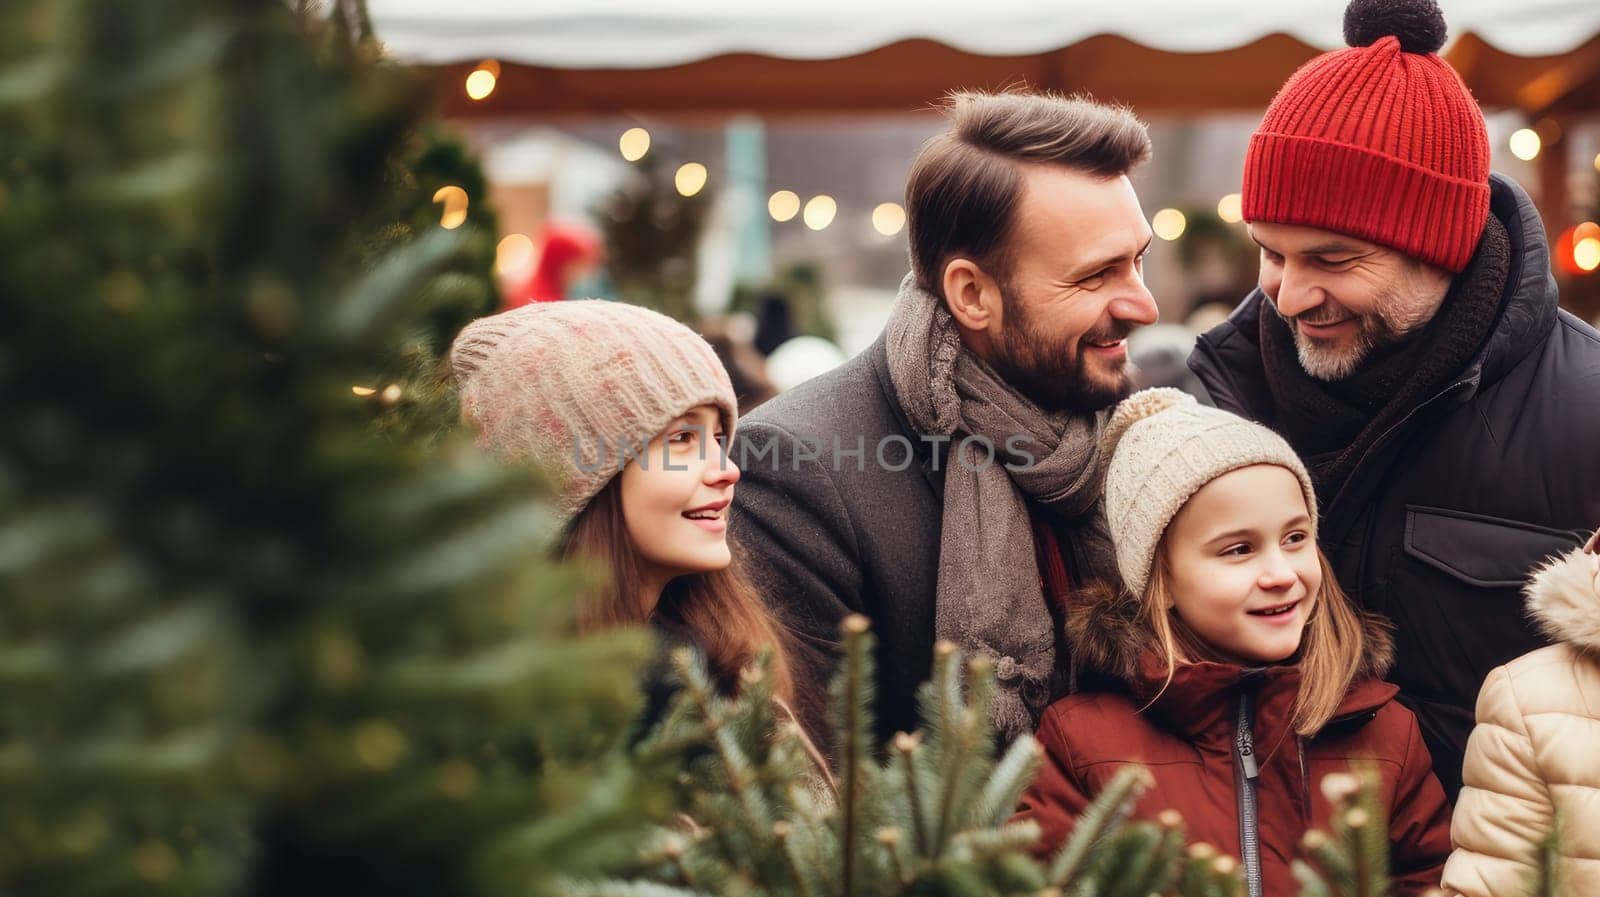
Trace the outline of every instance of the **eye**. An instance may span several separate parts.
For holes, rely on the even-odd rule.
[[[1337,268],[1348,264],[1354,260],[1354,257],[1340,259],[1318,258],[1318,264],[1327,268]]]
[[[668,437],[667,442],[674,445],[689,445],[693,443],[696,435],[695,431],[691,429],[685,429],[673,433]]]
[[[1105,268],[1079,281],[1077,285],[1082,289],[1089,290],[1094,290],[1099,288],[1114,271],[1112,268]]]
[[[1275,265],[1283,263],[1283,256],[1277,253],[1262,247],[1261,252],[1263,259]]]
[[[1302,531],[1295,531],[1286,536],[1285,543],[1291,545],[1298,545],[1306,543],[1309,537],[1307,533]]]
[[[1222,550],[1221,555],[1225,557],[1242,557],[1247,556],[1253,551],[1252,546],[1248,543],[1239,543]]]

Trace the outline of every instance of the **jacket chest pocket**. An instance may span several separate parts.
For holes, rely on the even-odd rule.
[[[1407,504],[1403,543],[1393,552],[1385,606],[1395,625],[1397,656],[1393,680],[1413,696],[1469,708],[1480,682],[1491,668],[1544,643],[1524,616],[1521,589],[1531,571],[1546,559],[1571,549],[1578,534],[1508,519],[1438,508]]]
[[[1521,589],[1532,569],[1548,558],[1569,551],[1580,539],[1575,533],[1499,518],[1452,510],[1407,505],[1404,544],[1406,555],[1464,584],[1485,589]]]

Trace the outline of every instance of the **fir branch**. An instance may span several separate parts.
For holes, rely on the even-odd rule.
[[[674,652],[673,661],[684,687],[691,696],[709,733],[719,764],[719,770],[730,787],[731,793],[744,815],[744,822],[752,832],[770,833],[772,822],[769,812],[755,786],[755,778],[748,759],[737,743],[719,710],[719,699],[699,659],[690,648],[679,648]]]
[[[930,851],[929,825],[922,799],[921,765],[918,756],[921,739],[918,733],[897,733],[892,742],[893,749],[903,768],[903,779],[916,848],[919,856],[928,856]]]
[[[1023,793],[1034,778],[1043,760],[1043,749],[1033,737],[1024,735],[1018,738],[1012,743],[992,772],[970,815],[973,825],[989,827],[1002,825],[1013,813]]]
[[[845,649],[845,663],[835,709],[839,721],[838,757],[842,766],[840,780],[841,866],[840,897],[852,897],[855,893],[857,867],[859,863],[858,829],[862,812],[861,804],[865,797],[867,768],[870,764],[866,734],[870,729],[866,703],[867,685],[865,679],[871,673],[866,651],[870,649],[869,623],[864,616],[852,615],[842,625]]]
[[[1528,883],[1528,897],[1552,897],[1560,892],[1563,883],[1561,847],[1564,827],[1562,818],[1557,815],[1548,834],[1538,842],[1536,846],[1534,870]]]
[[[1049,867],[1046,878],[1053,886],[1067,890],[1075,885],[1093,849],[1125,822],[1132,814],[1139,796],[1149,787],[1150,775],[1142,766],[1130,765],[1120,770],[1078,819],[1072,833]]]

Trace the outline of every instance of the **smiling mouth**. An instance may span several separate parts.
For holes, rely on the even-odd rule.
[[[728,509],[731,504],[731,498],[682,512],[681,516],[687,519],[697,521],[716,521],[725,519]]]
[[[1301,601],[1296,600],[1285,604],[1267,608],[1250,611],[1246,612],[1252,615],[1266,617],[1272,617],[1281,615],[1290,612],[1296,608]]]
[[[1355,319],[1352,318],[1346,318],[1333,321],[1323,322],[1300,320],[1296,322],[1304,327],[1308,327],[1318,329],[1327,329],[1347,323]]]

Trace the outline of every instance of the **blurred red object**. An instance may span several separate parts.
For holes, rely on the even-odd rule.
[[[545,227],[539,238],[538,255],[530,275],[522,284],[506,290],[506,308],[514,308],[534,302],[560,301],[569,298],[567,288],[600,261],[602,250],[601,239],[596,232],[581,224],[552,222]]]
[[[1600,260],[1595,257],[1595,249],[1591,246],[1580,252],[1580,245],[1591,240],[1600,241],[1600,225],[1589,220],[1567,229],[1558,236],[1552,248],[1552,254],[1560,270],[1569,275],[1586,275],[1600,268]]]

